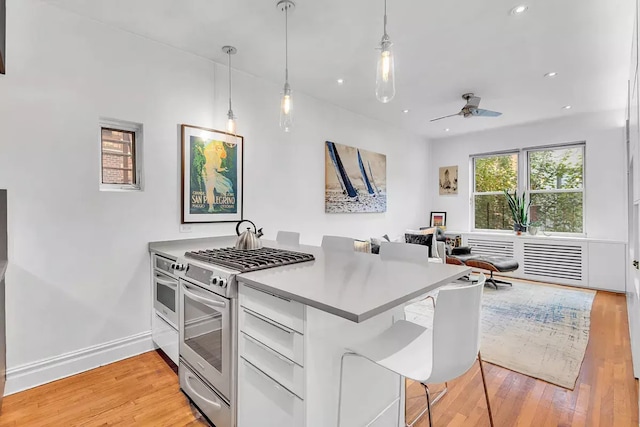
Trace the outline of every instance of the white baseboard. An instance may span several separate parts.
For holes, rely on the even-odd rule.
[[[154,349],[150,330],[138,334],[104,343],[39,361],[15,367],[7,370],[6,377],[5,395],[9,395],[60,379],[146,352]]]

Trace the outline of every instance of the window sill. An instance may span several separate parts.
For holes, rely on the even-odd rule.
[[[101,184],[99,190],[107,192],[142,192],[142,188],[139,186],[125,185],[105,184]]]

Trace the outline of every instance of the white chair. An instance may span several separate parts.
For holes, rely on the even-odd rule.
[[[325,235],[323,237],[321,245],[323,249],[332,251],[349,252],[355,252],[354,239],[352,238],[345,237],[339,236],[329,236]]]
[[[296,232],[284,231],[278,231],[276,241],[281,244],[291,246],[299,246],[300,233]]]
[[[357,356],[365,358],[400,375],[421,383],[425,389],[427,400],[427,406],[409,426],[413,426],[426,412],[429,417],[429,426],[432,426],[431,397],[427,383],[443,383],[454,379],[462,375],[470,369],[477,358],[479,363],[491,427],[494,426],[480,350],[481,300],[486,278],[482,273],[477,283],[464,286],[442,288],[439,292],[435,308],[432,328],[428,328],[403,320],[397,321],[388,329],[373,339],[355,345],[341,357],[338,414],[338,427],[340,427],[343,365],[345,356]]]
[[[428,262],[428,246],[407,243],[385,242],[381,242],[379,254],[382,260],[395,260],[419,263],[424,263]]]

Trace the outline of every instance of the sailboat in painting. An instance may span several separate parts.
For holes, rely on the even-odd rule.
[[[347,174],[334,142],[327,141],[326,144],[337,174],[338,180],[343,188],[343,192],[351,198],[357,198],[358,194],[356,189],[352,184]]]
[[[387,205],[386,180],[386,155],[336,143],[326,140],[325,147],[325,211],[329,213],[386,212]]]
[[[357,150],[357,155],[359,168],[362,176],[363,181],[369,194],[374,196],[376,195],[366,171],[364,167],[364,166],[361,155],[360,150]]]

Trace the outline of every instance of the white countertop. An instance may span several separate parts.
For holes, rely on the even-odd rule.
[[[271,247],[275,247],[314,254],[315,261],[246,273],[237,275],[238,281],[279,296],[294,300],[355,322],[361,322],[431,291],[469,273],[471,269],[466,267],[426,262],[419,264],[397,261],[384,261],[377,255],[355,252],[326,252],[320,247],[302,245],[298,247],[279,246],[275,241],[264,240],[263,245]],[[225,237],[149,243],[150,251],[172,258],[182,257],[187,250],[196,250],[214,247],[234,246],[236,236]]]

